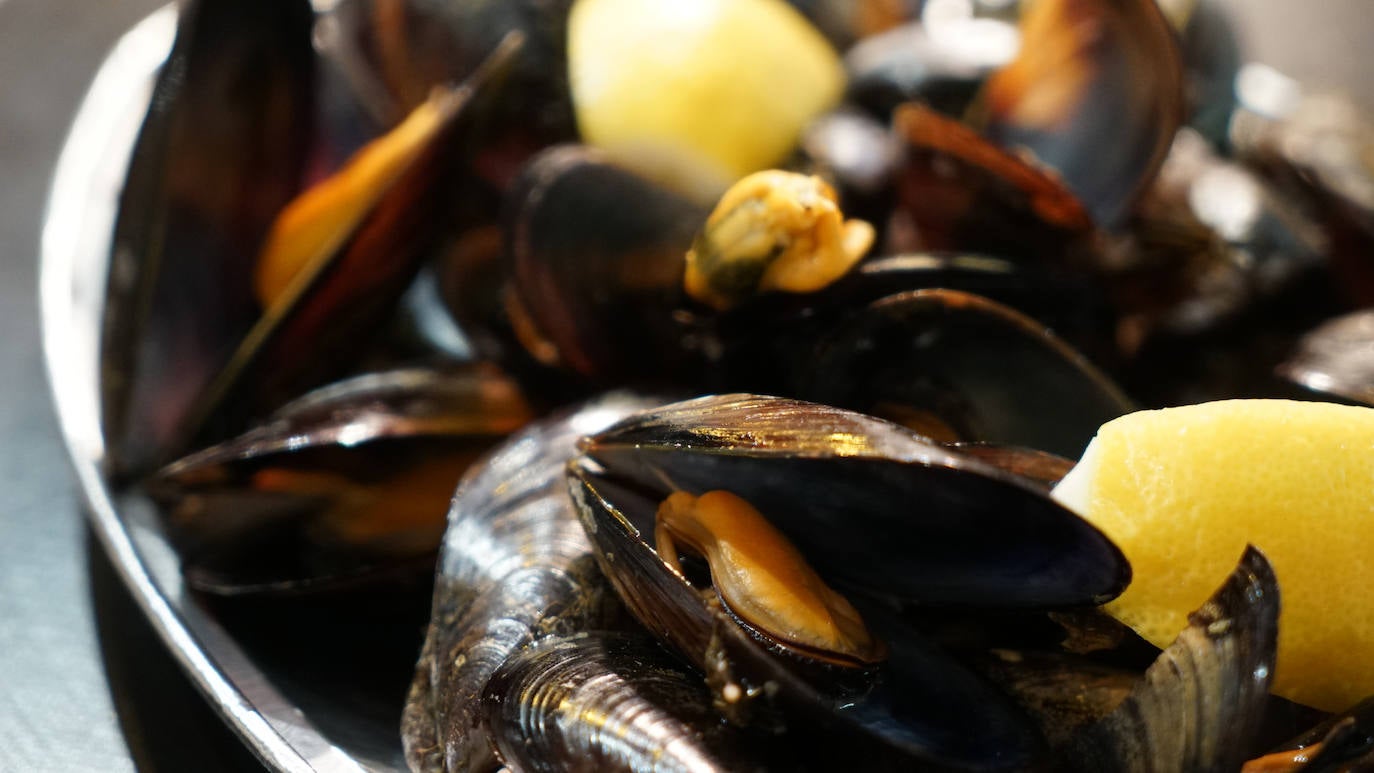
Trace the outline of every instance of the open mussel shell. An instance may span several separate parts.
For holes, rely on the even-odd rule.
[[[1025,316],[981,296],[945,289],[911,291],[881,299],[848,318],[818,341],[810,368],[796,394],[805,398],[894,420],[941,440],[987,442],[1023,446],[1076,459],[1103,423],[1133,410],[1132,404],[1109,378],[1043,326]]]
[[[886,248],[890,252],[967,251],[1054,264],[1070,259],[1080,260],[1095,225],[1083,203],[1053,173],[1003,149],[966,126],[917,103],[899,106],[893,115],[893,130],[905,145],[905,156],[896,179],[897,206],[886,229]]]
[[[1278,583],[1270,563],[1260,551],[1249,546],[1232,575],[1204,605],[1189,615],[1189,625],[1147,671],[1143,680],[1113,712],[1076,734],[1062,751],[1064,762],[1078,770],[1173,771],[1236,771],[1260,732],[1276,659],[1280,600]]]
[[[135,145],[115,224],[101,347],[103,432],[114,471],[143,470],[166,459],[195,403],[255,321],[258,312],[250,288],[253,259],[275,215],[300,186],[313,124],[314,62],[310,39],[314,13],[306,0],[196,0],[180,6],[178,31],[171,55],[159,73],[149,111]]]
[[[1099,626],[1086,616],[1069,624],[1076,641],[1061,648],[997,649],[978,667],[1036,718],[1054,750],[1053,770],[1195,771],[1233,771],[1263,743],[1263,736],[1288,723],[1267,694],[1276,658],[1279,595],[1275,575],[1262,553],[1248,548],[1233,573],[1211,598],[1189,616],[1189,625],[1163,653],[1147,645],[1138,652],[1109,635],[1079,627],[1084,622]],[[1333,727],[1327,724],[1293,740],[1288,749],[1323,739]],[[1299,769],[1279,766],[1246,771]]]
[[[1017,59],[994,75],[985,85],[975,123],[984,135],[1003,148],[1022,148],[1053,170],[1089,209],[1095,222],[1108,227],[1119,225],[1161,164],[1176,131],[1184,119],[1182,64],[1174,31],[1154,0],[1041,0],[1031,5],[1021,19],[1022,44]]]
[[[483,691],[483,726],[501,761],[515,771],[722,771],[765,768],[766,753],[781,745],[746,736],[741,729],[721,722],[706,684],[644,633],[586,633],[568,637],[550,637],[515,654],[494,674]]]
[[[559,363],[596,383],[660,378],[683,367],[682,328],[669,311],[682,305],[685,254],[707,214],[703,208],[610,162],[586,146],[561,146],[544,151],[529,164],[510,192],[507,235],[516,309],[507,309],[528,319],[528,337],[541,339],[549,349],[546,360]],[[526,349],[540,350],[539,344],[526,343]]]
[[[394,181],[349,229],[339,248],[315,256],[262,315],[199,401],[186,429],[188,436],[218,437],[240,429],[252,417],[342,373],[377,334],[445,230],[441,214],[455,188],[446,173],[466,150],[461,138],[475,119],[470,110],[475,94],[491,85],[519,54],[524,42],[517,36],[507,36],[468,81],[439,97],[445,103],[443,117]]]
[[[920,603],[1002,607],[1098,604],[1120,592],[1128,581],[1131,570],[1119,550],[1092,526],[1047,498],[1042,486],[940,445],[902,427],[853,412],[801,401],[744,395],[699,398],[641,414],[581,443],[583,455],[612,478],[651,492],[730,490],[766,513],[822,574],[849,587]],[[883,544],[875,550],[875,534]]]
[[[736,723],[818,728],[894,767],[916,764],[975,769],[1028,767],[1040,752],[1040,738],[994,689],[955,664],[891,608],[894,602],[1012,606],[1093,603],[1121,591],[1130,571],[1118,550],[1092,527],[1048,502],[1042,486],[950,451],[896,425],[839,409],[777,398],[733,395],[701,398],[642,413],[580,443],[583,454],[570,468],[570,487],[602,569],[635,616],[704,671]],[[890,655],[862,674],[827,668],[806,656],[760,642],[662,560],[642,537],[653,531],[657,504],[673,490],[699,494],[716,488],[733,492],[760,509],[828,583],[844,590]]]
[[[171,536],[181,553],[188,586],[217,596],[334,590],[393,575],[402,577],[432,568],[451,492],[465,468],[487,447],[529,420],[530,413],[513,384],[488,368],[473,368],[450,373],[419,369],[370,374],[319,390],[282,409],[269,423],[172,464],[147,481],[148,492],[162,506]]]
[[[493,762],[485,735],[473,731],[479,724],[481,691],[498,667],[514,653],[546,634],[567,634],[610,627],[623,615],[590,556],[591,547],[567,496],[563,470],[578,440],[656,402],[618,392],[543,420],[519,432],[470,469],[454,494],[437,570],[431,621],[403,717],[402,737],[412,769],[482,770]]]
[[[567,79],[566,26],[571,0],[509,0],[505,2],[453,2],[449,0],[341,0],[330,14],[337,28],[338,44],[333,54],[345,62],[357,89],[369,95],[374,113],[393,122],[426,99],[434,87],[467,79],[509,32],[518,31],[527,41],[519,60],[505,76],[500,98],[482,105],[487,125],[508,147],[537,147],[574,138],[576,131]]]
[[[772,733],[783,733],[814,765],[844,765],[834,754],[860,758],[877,769],[907,769],[916,764],[937,769],[1024,769],[1041,755],[1041,741],[1027,719],[1014,710],[1005,698],[927,641],[883,604],[859,604],[866,623],[888,648],[885,662],[862,673],[843,673],[765,644],[744,631],[722,608],[669,569],[640,536],[652,525],[637,517],[638,529],[629,519],[655,504],[633,488],[598,478],[593,470],[574,468],[571,487],[603,571],[633,614],[653,633],[673,646],[702,671],[717,696],[717,705],[733,723]]]
[[[116,253],[127,248],[132,266],[112,270],[105,336],[107,434],[116,438],[111,456],[116,473],[139,474],[191,446],[208,444],[244,431],[251,422],[303,392],[340,376],[359,359],[419,268],[420,260],[442,232],[443,218],[433,216],[451,189],[446,159],[466,152],[461,141],[472,93],[502,71],[521,42],[508,38],[469,83],[435,95],[437,119],[381,192],[347,184],[352,166],[322,181],[284,208],[298,181],[293,175],[288,186],[277,166],[290,166],[277,157],[269,174],[259,169],[250,150],[209,146],[196,152],[243,160],[233,171],[280,181],[281,196],[254,195],[255,176],[244,193],[260,217],[251,227],[176,208],[166,189],[186,172],[175,163],[178,142],[158,142],[156,107],[144,132],[154,146],[148,155],[168,164],[148,169],[148,184],[133,170],[120,215],[137,238],[116,245]],[[301,254],[307,263],[281,292],[259,304],[250,287],[255,262],[283,251]],[[176,231],[207,222],[218,228],[239,227],[223,258],[206,259],[206,235],[194,240],[170,237]],[[284,47],[278,10],[269,29],[242,33],[275,53],[260,53],[270,64]],[[257,114],[269,108],[280,112],[293,101],[269,90],[266,106],[235,115],[260,118],[268,129],[276,125]],[[173,116],[198,104],[184,87],[166,95]],[[243,66],[263,80],[283,80],[281,73],[258,73],[256,64]],[[270,87],[247,80],[233,86],[250,93]],[[124,449],[117,438],[138,436],[139,447]],[[199,191],[216,176],[202,173],[193,182]],[[308,6],[302,44],[310,56]],[[144,295],[138,304],[122,302],[133,291]],[[271,246],[261,237],[273,222]],[[248,136],[259,139],[265,129],[255,126]],[[279,126],[270,141],[283,142]],[[332,211],[351,213],[327,221]],[[229,25],[246,26],[236,15]]]

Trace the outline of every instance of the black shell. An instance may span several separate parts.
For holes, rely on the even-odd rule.
[[[1252,546],[1247,549],[1231,576],[1200,608],[1189,615],[1189,625],[1148,669],[1143,680],[1113,712],[1085,729],[1065,749],[1065,762],[1078,770],[1169,771],[1236,771],[1260,732],[1276,659],[1280,602],[1278,582],[1267,558]]]
[[[518,433],[469,471],[454,496],[439,562],[431,622],[403,718],[403,739],[412,769],[432,769],[437,763],[452,771],[489,765],[492,756],[484,736],[474,731],[479,720],[481,690],[495,670],[515,652],[545,634],[585,631],[617,618],[617,607],[589,554],[590,545],[567,498],[562,472],[579,436],[596,431],[652,402],[621,394],[607,396],[576,411],[551,417]]]
[[[634,491],[576,469],[570,486],[604,573],[628,608],[656,636],[671,645],[701,669],[718,695],[718,704],[733,723],[787,735],[815,761],[837,753],[879,769],[905,770],[914,765],[962,770],[1023,769],[1042,754],[1042,744],[1032,725],[998,692],[959,665],[882,605],[857,602],[869,628],[887,644],[888,658],[881,666],[863,673],[839,672],[767,647],[741,629],[719,605],[704,601],[701,593],[664,565],[625,514],[653,504],[647,500],[637,502]],[[624,512],[616,508],[619,502],[630,505]]]
[[[1025,768],[1041,754],[1040,737],[997,691],[963,669],[893,611],[894,602],[1011,606],[1091,603],[1120,592],[1130,573],[1119,551],[1096,530],[1047,498],[1045,487],[932,443],[896,425],[834,408],[778,398],[731,395],[701,398],[641,413],[580,444],[584,455],[570,467],[572,493],[602,569],[636,618],[704,670],[725,700],[727,716],[740,723],[783,727],[799,738],[812,737],[800,727],[852,744],[877,765],[898,767],[921,764],[964,769]],[[698,493],[726,488],[755,505],[793,542],[828,583],[844,589],[890,652],[888,660],[864,673],[829,668],[756,640],[664,563],[646,541],[658,502],[674,489]]]
[[[776,744],[746,742],[742,730],[721,722],[705,683],[648,637],[642,634],[580,634],[569,637],[550,637],[520,651],[498,669],[483,691],[483,727],[503,762],[514,770],[556,772],[565,771],[721,771],[762,768],[762,754]]]
[[[219,595],[321,591],[356,586],[394,573],[430,575],[451,493],[466,467],[491,445],[529,421],[530,413],[512,382],[487,367],[447,370],[410,369],[368,374],[317,390],[282,408],[263,425],[168,465],[146,483],[150,495],[162,507],[169,533],[182,556],[182,568],[190,587]]]
[[[671,313],[683,303],[682,279],[686,252],[706,217],[706,210],[650,181],[608,162],[601,154],[584,146],[559,146],[545,151],[531,161],[511,189],[508,202],[508,252],[515,292],[538,331],[552,342],[565,366],[596,383],[661,378],[680,367],[685,354],[680,342],[683,332]]]
[[[1047,497],[1043,487],[890,423],[840,409],[786,399],[741,395],[704,397],[646,412],[583,442],[583,454],[611,477],[649,491],[685,490],[696,494],[722,487],[742,497],[768,515],[822,573],[843,584],[922,603],[997,606],[1056,606],[1099,603],[1119,594],[1129,580],[1130,568],[1119,550],[1095,528]]]
[[[180,7],[176,42],[157,79],[149,111],[135,145],[115,224],[101,347],[103,436],[108,439],[111,464],[118,472],[143,471],[163,461],[182,437],[186,417],[259,313],[249,288],[253,259],[274,217],[300,186],[312,128],[314,69],[311,35],[313,13],[307,0],[196,0]]]
[[[926,412],[958,430],[957,439],[1024,446],[1076,459],[1101,425],[1134,409],[1124,393],[1090,362],[1032,319],[982,297],[952,290],[932,289],[903,293],[876,301],[856,313],[821,338],[797,394],[806,399],[881,416],[888,410]]]
[[[986,119],[981,126],[984,135],[1004,148],[1020,148],[1053,170],[1091,211],[1095,223],[1110,227],[1120,225],[1142,191],[1158,170],[1184,117],[1182,62],[1174,31],[1154,0],[1065,0],[1034,5],[1023,15],[1021,56],[989,80],[983,92]],[[1054,115],[1045,115],[1047,103],[1055,106]],[[1046,50],[1056,51],[1057,57],[1046,57]],[[1052,72],[1044,65],[1053,60]]]

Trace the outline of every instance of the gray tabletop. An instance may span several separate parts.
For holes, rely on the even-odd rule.
[[[36,263],[39,229],[48,180],[68,124],[104,53],[124,29],[161,4],[161,0],[4,0],[0,2],[0,739],[0,771],[250,771],[263,769],[204,703],[142,618],[89,533],[47,396],[38,340]]]
[[[100,59],[121,31],[162,3],[155,0],[0,0],[0,740],[0,771],[253,770],[261,768],[209,710],[142,619],[88,533],[46,393],[39,348],[36,301],[38,236],[47,181],[68,123]],[[1374,26],[1362,12],[1368,0],[1330,0],[1298,5],[1287,0],[1225,0],[1219,5],[1246,13],[1238,28],[1249,52],[1309,81],[1352,88],[1366,105],[1374,104],[1374,84],[1364,77],[1363,55],[1374,41]]]

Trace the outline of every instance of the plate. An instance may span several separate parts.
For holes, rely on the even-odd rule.
[[[41,308],[45,359],[61,428],[97,537],[154,629],[213,707],[271,769],[296,773],[331,773],[405,770],[399,735],[400,710],[428,611],[428,599],[413,609],[380,603],[355,615],[326,605],[284,601],[252,606],[214,605],[190,593],[183,585],[178,561],[152,505],[136,491],[115,490],[101,471],[104,448],[100,430],[99,335],[116,207],[132,150],[150,100],[154,78],[170,50],[176,27],[176,8],[167,5],[122,36],[100,68],[74,120],[57,165],[47,204],[41,243]],[[410,626],[410,636],[396,636],[396,627]]]
[[[309,603],[288,601],[210,602],[184,588],[179,563],[154,507],[136,490],[117,490],[104,475],[100,415],[99,338],[116,206],[157,73],[171,47],[176,25],[176,9],[168,5],[127,32],[103,63],[77,114],[58,163],[48,201],[42,237],[41,301],[45,358],[60,423],[96,535],[153,628],[213,707],[272,770],[293,772],[405,771],[399,729],[401,708],[428,611],[427,598],[414,605]]]

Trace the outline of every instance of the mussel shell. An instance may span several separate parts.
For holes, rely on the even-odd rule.
[[[779,293],[762,296],[711,321],[722,352],[719,367],[708,372],[720,378],[704,384],[716,391],[744,390],[827,401],[798,391],[799,386],[818,379],[814,360],[819,347],[834,335],[834,330],[854,324],[853,320],[870,314],[869,305],[888,296],[921,289],[946,288],[980,295],[1030,316],[1097,362],[1111,363],[1115,345],[1109,334],[1116,321],[1102,288],[1085,274],[1061,271],[984,255],[957,253],[911,253],[869,258],[824,291],[798,296]]]
[[[157,80],[150,106],[133,153],[116,220],[101,341],[103,432],[115,472],[138,472],[167,459],[198,396],[221,369],[258,314],[251,290],[252,261],[272,219],[299,187],[312,129],[314,70],[311,36],[314,14],[306,0],[196,0],[180,7],[176,43]]]
[[[568,637],[550,637],[516,653],[499,668],[483,690],[483,728],[502,762],[512,769],[532,771],[721,771],[765,768],[763,753],[778,745],[746,741],[742,730],[721,722],[705,683],[645,634],[586,633]]]
[[[1054,747],[1066,745],[1076,732],[1110,714],[1130,693],[1140,680],[1140,671],[1094,661],[1079,655],[1050,652],[999,650],[976,669],[1005,691],[1039,723],[1049,743]]]
[[[1089,250],[1085,245],[1094,225],[1083,203],[1052,173],[1004,150],[973,130],[920,104],[904,104],[894,111],[893,128],[907,148],[896,186],[898,204],[886,231],[888,252],[968,251],[1029,261],[1056,263],[1072,259]]]
[[[984,461],[992,466],[1008,471],[1029,481],[1038,482],[1048,490],[1056,484],[1072,469],[1074,462],[1060,456],[1038,450],[1002,444],[973,442],[951,444],[952,448],[967,456]]]
[[[209,466],[332,445],[350,447],[387,438],[457,436],[502,437],[518,429],[533,418],[516,385],[491,366],[471,365],[444,370],[410,368],[359,375],[312,391],[277,410],[269,422],[233,440],[198,452],[168,466],[157,477],[173,480]]]
[[[1255,547],[1248,547],[1232,575],[1200,608],[1189,615],[1189,625],[1147,671],[1143,682],[1110,714],[1078,733],[1062,750],[1065,763],[1085,772],[1107,769],[1133,771],[1235,771],[1253,745],[1262,723],[1276,658],[1280,601],[1278,581],[1268,560]]]
[[[254,416],[285,402],[307,388],[328,382],[346,370],[385,328],[383,324],[420,270],[422,262],[445,235],[447,224],[441,215],[460,186],[452,179],[451,170],[471,152],[464,138],[476,121],[472,101],[491,88],[518,57],[523,42],[516,36],[507,37],[466,83],[451,90],[452,108],[392,184],[352,228],[341,248],[307,270],[315,273],[291,284],[289,290],[271,304],[240,344],[225,367],[198,402],[185,433],[214,439],[239,430]]]
[[[1109,227],[1119,225],[1163,161],[1176,130],[1183,123],[1183,73],[1176,35],[1154,0],[1040,0],[1022,16],[1022,51],[1016,60],[988,80],[983,95],[986,120],[978,126],[985,136],[1003,148],[1022,148],[1055,172],[1086,206],[1096,223]]]
[[[1066,267],[1033,263],[980,254],[958,253],[893,254],[867,261],[843,280],[846,286],[860,288],[865,300],[870,301],[901,292],[931,288],[945,288],[980,295],[1030,317],[1099,363],[1111,363],[1117,345],[1110,335],[1116,323],[1116,311],[1110,304],[1103,283],[1090,273]]]
[[[849,587],[923,603],[996,606],[1059,606],[1099,603],[1121,592],[1131,570],[1119,550],[1092,526],[1047,498],[1042,487],[884,421],[827,406],[777,398],[729,395],[696,399],[645,412],[581,443],[582,453],[612,477],[651,492],[731,490],[765,513],[825,577]],[[639,528],[651,531],[653,512],[627,514]]]
[[[865,674],[840,673],[765,646],[747,633],[717,605],[704,601],[700,592],[666,567],[626,516],[655,504],[633,488],[597,478],[595,470],[572,467],[571,489],[603,570],[630,611],[661,640],[666,641],[704,671],[725,713],[736,723],[787,734],[816,763],[839,750],[877,769],[1023,769],[1041,754],[1041,742],[1026,720],[998,693],[929,643],[883,605],[862,604],[863,618],[888,647],[888,661]]]
[[[219,595],[317,591],[366,582],[370,576],[431,569],[451,491],[467,465],[486,448],[530,420],[530,413],[513,384],[491,369],[480,366],[452,372],[415,369],[369,374],[323,388],[284,407],[267,423],[239,437],[187,457],[163,469],[145,484],[150,495],[162,505],[170,535],[181,553],[188,586]]]
[[[508,75],[501,98],[483,106],[487,124],[508,143],[533,147],[572,139],[576,132],[567,80],[566,25],[571,0],[508,0],[504,2],[452,2],[448,0],[343,0],[333,12],[345,50],[340,53],[354,63],[355,80],[382,103],[373,109],[395,121],[426,99],[434,87],[466,79],[510,31],[520,31],[528,41],[520,61]]]
[[[849,79],[847,98],[885,120],[898,105],[909,102],[924,102],[945,115],[960,116],[973,100],[984,80],[1013,57],[1018,47],[1019,35],[1011,24],[992,18],[945,20],[933,27],[922,22],[909,22],[861,40],[845,53],[845,64]]]
[[[442,532],[444,507],[458,478],[495,438],[414,439],[381,441],[349,452],[336,449],[306,451],[282,461],[246,462],[233,465],[220,480],[184,485],[150,483],[149,494],[157,501],[178,554],[187,587],[218,596],[300,595],[342,591],[430,574]]]
[[[439,562],[431,621],[403,719],[403,740],[413,768],[434,757],[436,746],[447,770],[458,770],[490,765],[492,758],[484,736],[474,731],[479,721],[481,690],[495,670],[519,649],[547,633],[570,633],[613,625],[622,614],[590,556],[590,545],[567,496],[562,473],[578,439],[654,402],[616,393],[570,412],[552,416],[516,434],[468,472],[454,496]]]
[[[808,372],[796,394],[807,399],[874,415],[924,413],[958,433],[954,439],[1020,445],[1076,459],[1102,424],[1134,409],[1131,403],[1109,378],[1041,325],[1011,309],[979,296],[943,288],[904,293],[878,300],[834,328],[818,342]]]
[[[510,192],[507,237],[516,295],[535,326],[552,343],[564,365],[596,383],[652,380],[683,368],[683,330],[670,311],[682,305],[685,254],[707,214],[701,207],[605,160],[599,153],[582,146],[563,146],[547,150],[531,161]]]

